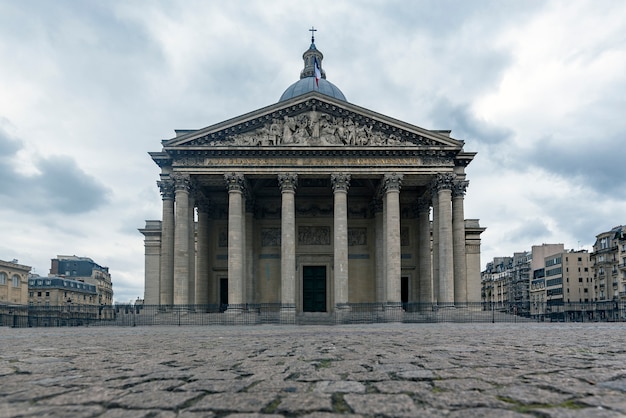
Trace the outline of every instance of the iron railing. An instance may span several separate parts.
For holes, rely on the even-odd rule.
[[[460,322],[517,322],[540,321],[555,322],[626,321],[626,302],[618,301],[548,304],[524,303],[468,303],[464,304],[444,303],[351,303],[343,304],[328,312],[300,312],[292,305],[282,305],[278,303],[227,305],[174,305],[164,306],[156,305],[122,304],[106,307],[82,307],[78,309],[65,306],[44,306],[0,305],[0,326],[19,327],[98,326],[129,326],[174,325],[179,326],[206,325],[307,324],[343,324],[396,322],[419,323]]]

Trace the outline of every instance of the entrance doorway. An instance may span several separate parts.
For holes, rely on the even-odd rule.
[[[219,312],[223,312],[227,309],[228,305],[228,279],[226,278],[220,278],[219,283]]]
[[[407,309],[409,297],[409,278],[407,277],[401,277],[401,298],[402,308],[406,311]]]
[[[326,266],[303,266],[303,312],[326,312]]]

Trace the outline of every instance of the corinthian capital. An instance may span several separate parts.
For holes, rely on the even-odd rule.
[[[224,173],[224,177],[228,191],[238,191],[243,192],[245,185],[245,179],[243,174],[239,173]]]
[[[394,173],[388,173],[384,174],[383,181],[383,188],[384,192],[393,191],[400,191],[401,185],[403,179],[403,175],[398,173],[392,172]]]
[[[166,179],[158,181],[157,182],[157,186],[159,187],[161,195],[163,200],[170,200],[174,198],[174,181],[170,179]]]
[[[297,184],[298,177],[296,173],[279,173],[278,176],[278,180],[281,192],[290,191],[295,192]]]
[[[348,192],[349,185],[351,178],[350,174],[346,173],[332,173],[331,176],[331,180],[333,192],[339,191],[343,191]]]
[[[454,197],[463,197],[469,184],[469,180],[458,180],[453,182],[452,195]]]
[[[190,174],[175,173],[172,177],[173,178],[175,190],[178,191],[180,190],[189,192],[191,184]]]
[[[434,179],[432,180],[431,184],[433,195],[442,190],[452,190],[454,181],[456,176],[452,173],[438,173]]]

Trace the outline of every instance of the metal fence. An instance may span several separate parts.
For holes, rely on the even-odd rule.
[[[626,321],[626,302],[595,302],[591,303],[567,303],[559,305],[534,304],[478,303],[459,305],[441,303],[437,304],[411,303],[400,304],[376,303],[344,304],[329,312],[296,312],[294,305],[282,305],[278,303],[230,305],[174,305],[170,306],[127,304],[117,304],[111,307],[88,307],[0,305],[0,326],[17,327],[100,326],[129,326],[174,325],[178,326],[205,325],[295,324],[302,325],[401,322],[409,323],[474,322],[527,322],[532,321],[563,322],[605,322]]]

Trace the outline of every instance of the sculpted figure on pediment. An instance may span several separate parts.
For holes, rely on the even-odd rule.
[[[416,145],[415,140],[411,140],[400,131],[389,134],[374,129],[374,124],[361,124],[352,118],[345,118],[315,111],[311,111],[293,116],[285,116],[281,119],[276,118],[249,132],[231,135],[222,140],[211,140],[208,145],[215,146],[231,145],[238,146],[284,146],[302,145],[375,146]],[[419,144],[434,145],[433,141],[419,136]],[[197,143],[207,143],[207,138],[199,138]]]

